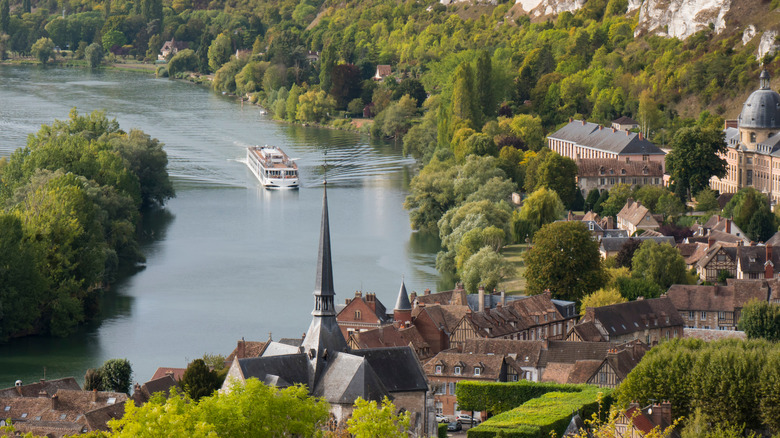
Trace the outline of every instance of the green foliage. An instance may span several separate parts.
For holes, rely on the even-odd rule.
[[[376,437],[399,438],[407,437],[410,426],[411,418],[409,412],[405,412],[396,414],[394,404],[386,396],[379,407],[376,401],[368,401],[358,398],[355,402],[351,418],[347,420],[347,430],[356,438],[372,438]]]
[[[580,312],[583,317],[588,307],[599,307],[622,303],[626,302],[627,300],[617,289],[611,288],[602,288],[594,292],[583,297],[580,304]]]
[[[174,390],[168,399],[160,395],[153,396],[149,402],[137,408],[131,400],[125,406],[125,414],[121,419],[109,421],[110,435],[118,438],[131,437],[175,436],[206,437],[219,435],[230,436],[291,436],[310,437],[319,436],[320,430],[328,418],[329,406],[325,400],[309,397],[306,387],[294,386],[282,389],[267,386],[255,379],[248,379],[245,384],[231,386],[230,391],[203,398],[197,403]]]
[[[505,436],[518,437],[541,438],[553,435],[561,436],[571,420],[572,412],[579,411],[582,416],[587,417],[597,412],[604,393],[610,394],[608,390],[589,385],[566,385],[540,384],[536,383],[531,385],[550,385],[538,390],[540,394],[530,397],[517,407],[494,416],[468,432],[470,437],[482,437],[495,436],[500,432]],[[457,389],[459,402],[461,401],[459,389]],[[458,388],[464,383],[460,381]]]
[[[175,77],[177,73],[184,72],[189,72],[196,71],[198,67],[198,60],[194,51],[190,49],[185,49],[177,52],[167,63],[167,68],[170,76]]]
[[[545,187],[556,192],[565,206],[569,207],[574,200],[577,189],[576,183],[577,167],[575,162],[570,158],[561,156],[557,153],[544,148],[535,156],[529,160],[526,170],[525,181],[525,188],[527,192],[532,192],[540,188]]]
[[[103,381],[103,388],[108,391],[120,392],[129,394],[131,382],[132,368],[130,362],[126,359],[108,359],[102,366],[100,370]]]
[[[760,338],[775,342],[780,341],[780,305],[759,300],[752,300],[742,308],[738,325],[739,330],[744,331],[750,340]]]
[[[662,187],[650,185],[639,187],[633,194],[633,198],[639,202],[640,202],[653,213],[660,213],[658,206],[659,201],[663,195],[669,193],[668,190]]]
[[[50,38],[42,37],[35,42],[31,47],[31,51],[34,57],[38,59],[43,65],[47,64],[49,60],[54,54],[54,44]]]
[[[697,193],[695,197],[696,199],[696,204],[695,211],[714,211],[719,209],[719,205],[717,201],[717,197],[714,191],[708,188],[706,188]]]
[[[102,368],[95,369],[91,368],[85,372],[84,387],[84,391],[94,391],[92,390],[102,391],[104,390]]]
[[[596,187],[589,192],[585,200],[584,211],[593,211],[595,205],[599,198],[601,194]]]
[[[470,293],[475,293],[480,285],[489,291],[493,291],[502,280],[514,274],[515,269],[504,257],[494,251],[491,247],[485,246],[467,259],[463,266],[462,279],[466,290]]]
[[[223,65],[229,61],[232,53],[232,47],[230,38],[221,32],[212,42],[208,50],[208,65],[211,71],[214,72],[218,71]]]
[[[101,45],[96,43],[92,43],[84,49],[84,57],[86,58],[90,68],[97,68],[102,62],[104,54],[103,49]]]
[[[616,280],[617,286],[621,296],[632,302],[640,297],[648,299],[660,297],[662,293],[666,290],[653,281],[643,278],[620,277]]]
[[[493,415],[508,411],[529,401],[550,392],[580,392],[585,385],[564,385],[553,383],[539,383],[523,380],[516,382],[491,382],[462,380],[456,385],[456,394],[461,410],[486,411]]]
[[[632,273],[634,277],[653,282],[664,290],[668,289],[672,284],[686,284],[687,282],[685,262],[678,250],[667,243],[659,244],[652,240],[646,240],[640,245],[639,249],[635,252],[632,263]]]
[[[203,359],[197,359],[189,364],[182,377],[180,384],[186,394],[195,401],[199,400],[203,397],[210,396],[221,387],[223,381],[219,377],[216,371],[210,370]]]
[[[776,420],[765,421],[776,412],[774,401],[778,400],[780,386],[768,384],[777,376],[776,369],[771,368],[779,355],[778,344],[759,340],[743,341],[733,339],[709,342],[691,339],[673,339],[653,348],[623,382],[618,390],[619,403],[625,407],[630,400],[674,400],[675,415],[688,416],[698,407],[707,422],[714,422],[725,427],[745,425],[748,429],[758,429],[765,425],[772,425],[774,433],[778,431]],[[765,377],[768,373],[774,377]]]
[[[513,215],[513,222],[518,220],[526,222],[531,226],[527,235],[517,236],[523,240],[527,237],[532,238],[534,233],[546,224],[551,223],[562,218],[564,213],[564,206],[560,199],[555,191],[549,190],[544,186],[534,192],[525,199],[522,207],[517,215]]]
[[[447,435],[447,430],[448,424],[446,423],[438,423],[437,426],[437,437],[440,438],[447,438],[448,434]]]
[[[723,177],[726,172],[726,161],[717,154],[725,154],[727,149],[723,132],[717,129],[694,126],[680,129],[675,135],[671,142],[672,151],[666,157],[666,166],[670,174],[675,193],[682,198],[687,199],[690,193],[698,193],[709,186],[709,181],[712,176]]]
[[[527,289],[530,294],[538,294],[549,288],[554,298],[577,301],[586,295],[604,286],[607,280],[598,248],[598,243],[592,239],[590,233],[585,225],[579,222],[556,222],[543,226],[534,236],[533,245],[525,254]]]
[[[759,241],[767,241],[777,230],[777,218],[771,213],[767,196],[752,187],[745,187],[737,192],[723,209],[723,215],[733,217],[734,223],[748,235],[752,240]]]
[[[609,193],[608,199],[604,202],[600,204],[602,209],[600,214],[604,216],[616,216],[622,209],[625,205],[627,200],[632,195],[631,186],[627,184],[619,183],[613,186]]]
[[[617,267],[625,267],[631,269],[633,264],[633,258],[635,253],[642,243],[641,239],[635,239],[631,238],[624,242],[620,249],[615,257],[615,260]]]

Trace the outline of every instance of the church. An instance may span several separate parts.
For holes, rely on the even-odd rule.
[[[340,427],[350,417],[355,400],[359,397],[380,402],[385,397],[390,398],[399,411],[408,411],[411,415],[411,430],[414,436],[435,435],[437,431],[433,411],[433,399],[425,373],[412,347],[394,347],[353,350],[349,348],[336,319],[328,214],[327,192],[324,188],[320,240],[314,293],[314,307],[309,328],[301,342],[268,342],[259,357],[233,358],[227,377],[221,391],[229,391],[231,385],[255,378],[269,385],[284,387],[300,384],[307,385],[312,396],[323,398],[331,404],[331,427]]]
[[[721,155],[727,162],[727,173],[723,178],[711,177],[710,187],[723,193],[735,193],[743,187],[752,187],[768,195],[771,204],[775,205],[780,199],[780,134],[780,98],[780,94],[770,89],[770,74],[764,69],[760,75],[760,87],[752,93],[744,103],[738,120],[726,121],[725,138],[728,147],[725,155]]]

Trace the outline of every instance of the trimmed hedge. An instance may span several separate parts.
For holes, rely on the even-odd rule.
[[[536,383],[523,380],[516,382],[495,382],[473,381],[461,381],[457,383],[456,392],[459,407],[463,410],[486,411],[494,415],[507,411],[523,404],[530,400],[537,398],[549,392],[580,392],[588,385],[570,385],[551,383]]]
[[[438,423],[438,438],[447,438],[448,435],[447,432],[448,423]]]
[[[566,390],[547,392],[539,397],[532,399],[513,409],[493,417],[467,432],[469,438],[480,438],[493,437],[500,431],[504,436],[516,438],[547,438],[553,432],[558,436],[562,435],[569,423],[573,412],[578,411],[582,418],[588,418],[599,409],[599,393],[603,394],[604,412],[608,409],[611,390],[589,385],[556,385]],[[545,385],[528,382],[534,385]]]

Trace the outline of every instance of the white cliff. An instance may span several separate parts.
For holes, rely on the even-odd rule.
[[[760,60],[768,53],[773,54],[777,51],[778,47],[777,41],[777,37],[778,33],[775,31],[767,31],[763,33],[763,34],[759,43],[757,54],[757,59]]]
[[[634,35],[651,33],[684,39],[701,30],[711,27],[715,33],[719,33],[726,28],[725,16],[732,4],[732,0],[644,0],[639,8],[638,24]],[[631,5],[635,6],[638,2],[634,0]]]
[[[528,15],[533,18],[541,16],[557,15],[565,11],[574,12],[580,9],[585,4],[586,0],[516,0],[516,4],[519,4]]]

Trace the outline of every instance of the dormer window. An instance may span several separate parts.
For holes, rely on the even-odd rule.
[[[621,173],[622,175],[626,175],[627,171],[626,173],[626,169],[621,169]]]
[[[599,173],[602,175],[604,175],[605,171],[604,167],[602,167],[599,169]]]
[[[435,369],[435,373],[437,374],[441,374],[442,372],[442,366],[440,365],[436,365]]]
[[[461,373],[461,368],[460,366],[456,366],[454,369],[454,374],[456,375],[460,375]]]
[[[474,375],[477,376],[481,375],[481,368],[479,367],[475,367],[474,370]]]
[[[4,411],[6,412],[10,411],[11,407],[12,406],[5,406]]]
[[[21,418],[27,418],[28,414],[29,413],[22,413]]]

